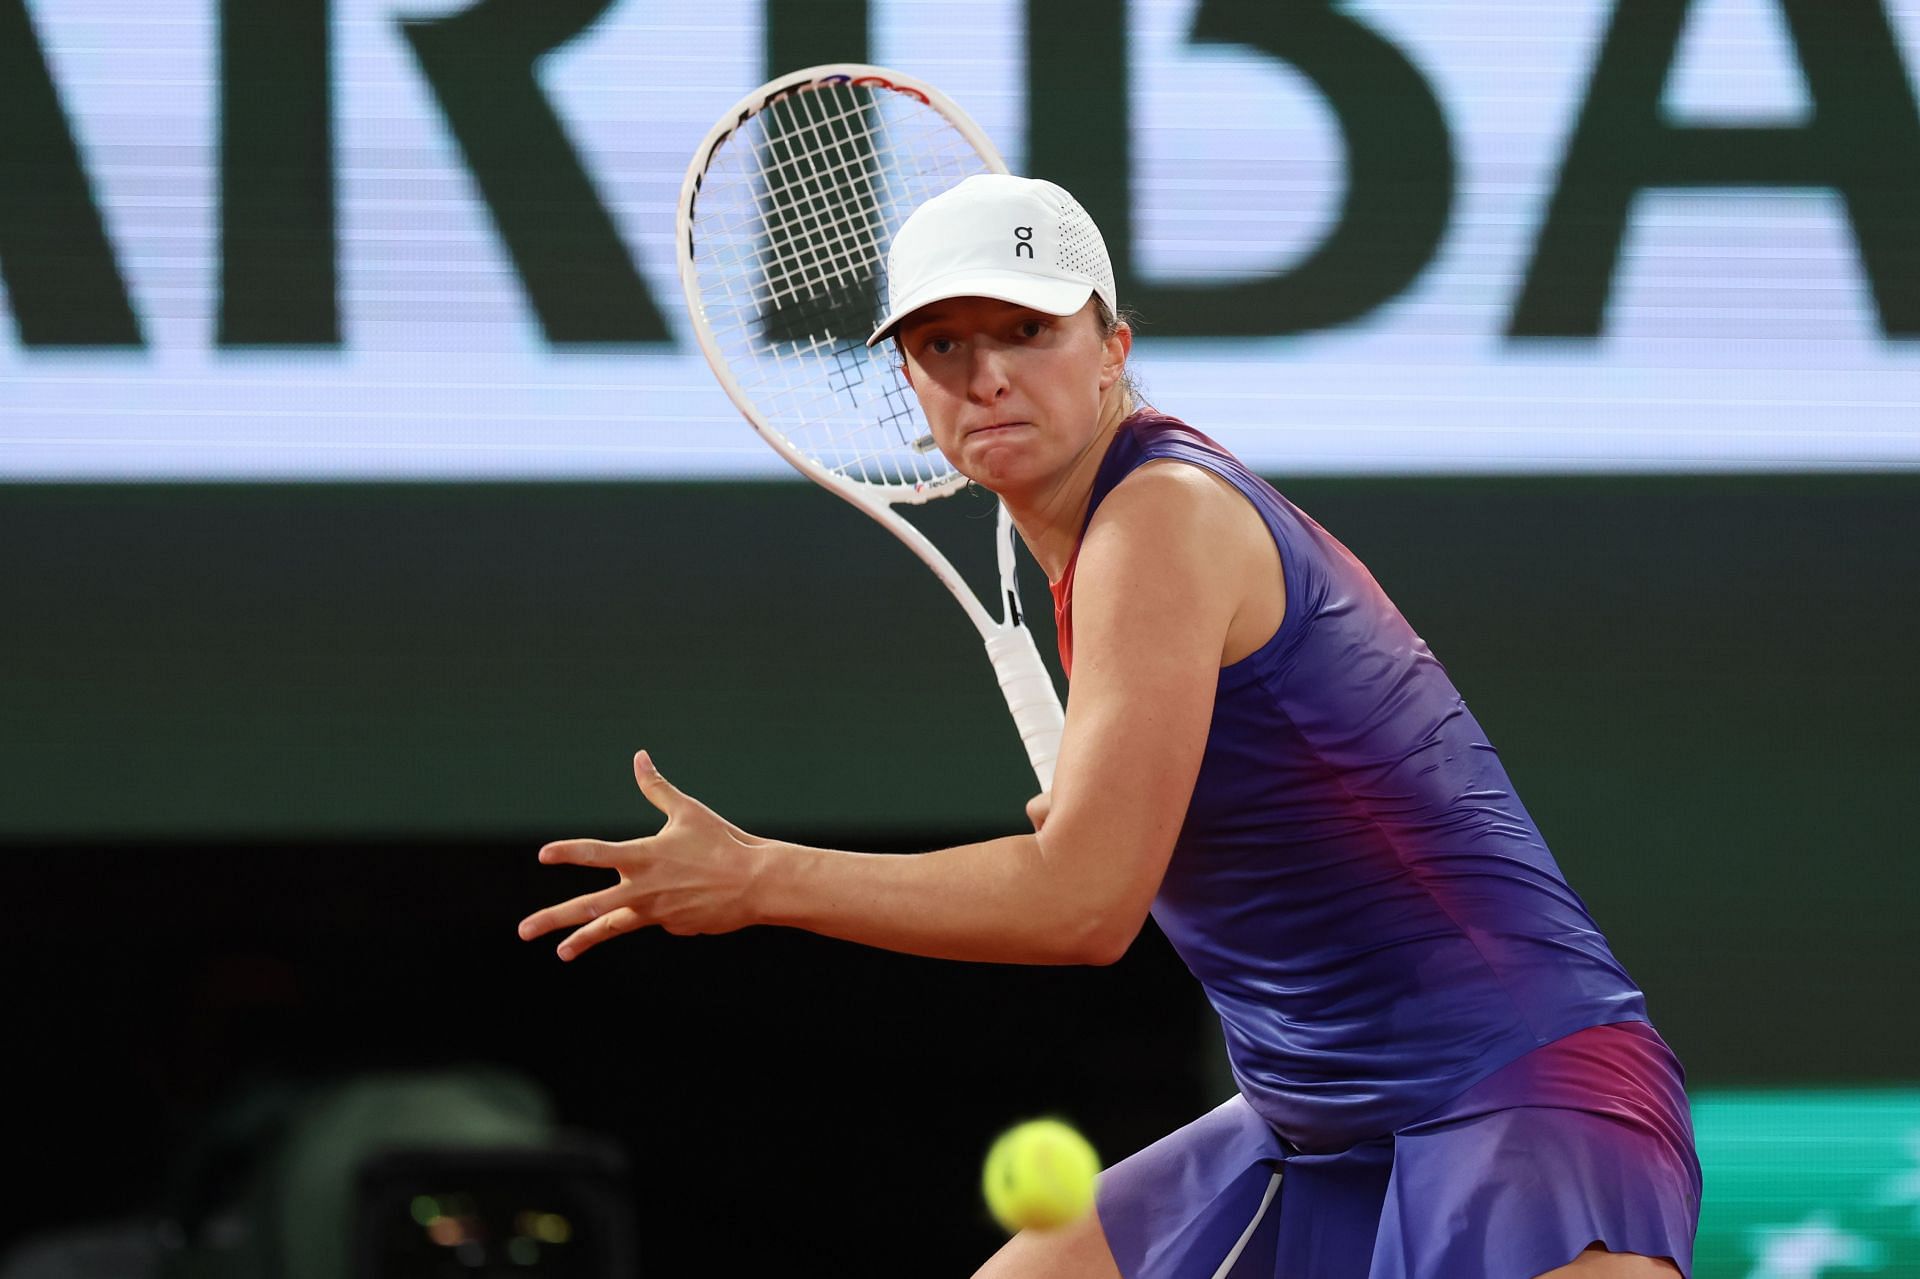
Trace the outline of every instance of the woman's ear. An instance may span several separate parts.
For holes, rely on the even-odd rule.
[[[1126,362],[1130,354],[1133,336],[1129,325],[1123,322],[1116,326],[1114,333],[1103,340],[1103,363],[1099,389],[1104,392],[1123,376]]]

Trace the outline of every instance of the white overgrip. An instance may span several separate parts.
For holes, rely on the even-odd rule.
[[[1027,627],[1017,626],[1003,630],[985,641],[986,649],[1042,791],[1050,790],[1064,721],[1062,705]]]

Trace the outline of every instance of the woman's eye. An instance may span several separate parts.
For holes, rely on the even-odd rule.
[[[928,340],[925,344],[925,348],[930,354],[941,355],[949,353],[953,348],[953,343],[949,338],[937,337]]]
[[[1019,332],[1023,337],[1032,338],[1039,336],[1044,330],[1045,326],[1043,322],[1036,320],[1027,320],[1020,325]]]

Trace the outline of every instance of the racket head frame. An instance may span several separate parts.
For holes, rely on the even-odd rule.
[[[704,311],[693,223],[704,178],[724,144],[755,116],[800,93],[838,84],[900,93],[934,111],[968,143],[980,159],[982,172],[1007,173],[1007,165],[990,139],[962,109],[936,87],[902,72],[870,64],[840,63],[809,67],[772,81],[743,97],[713,126],[697,148],[682,183],[676,218],[675,241],[679,276],[698,343],[726,393],[763,438],[801,472],[870,510],[870,502],[855,494],[878,495],[883,504],[921,504],[963,488],[967,480],[956,471],[933,483],[882,484],[852,479],[818,462],[773,424],[735,374]]]
[[[683,178],[676,217],[675,238],[678,269],[696,339],[723,390],[761,437],[802,474],[887,524],[945,583],[983,634],[1016,621],[1010,616],[994,622],[944,557],[920,531],[889,508],[898,505],[919,505],[961,490],[969,481],[956,470],[933,482],[883,484],[853,479],[821,463],[776,427],[736,375],[706,315],[701,293],[695,221],[703,180],[723,146],[755,116],[800,93],[841,85],[899,93],[938,113],[978,154],[982,172],[1007,173],[1007,166],[993,142],[961,108],[935,86],[898,70],[862,63],[832,63],[805,68],[766,83],[739,99],[713,126],[699,144]],[[1003,512],[1000,533],[1008,534]]]
[[[799,94],[838,84],[901,93],[939,114],[972,148],[981,162],[980,172],[1006,173],[1007,166],[988,136],[945,94],[919,78],[873,64],[839,63],[809,67],[778,78],[745,95],[717,121],[698,146],[682,181],[674,237],[680,278],[698,345],[724,391],[759,435],[794,468],[883,524],[930,568],[964,610],[985,644],[1043,790],[1050,787],[1061,724],[1060,704],[1034,646],[1019,606],[1011,518],[1003,502],[999,504],[995,537],[1002,617],[994,619],[944,554],[894,506],[922,504],[964,489],[969,480],[956,469],[932,482],[879,483],[852,478],[815,459],[775,425],[735,373],[705,312],[694,223],[704,180],[727,141],[757,115]],[[897,367],[890,372],[912,396]],[[887,228],[888,241],[898,226]]]

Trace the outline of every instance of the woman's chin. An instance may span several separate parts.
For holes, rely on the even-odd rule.
[[[1032,478],[1034,459],[1028,442],[1011,434],[1005,439],[970,441],[959,468],[978,484],[996,491],[1006,487],[1019,487],[1023,482]]]

